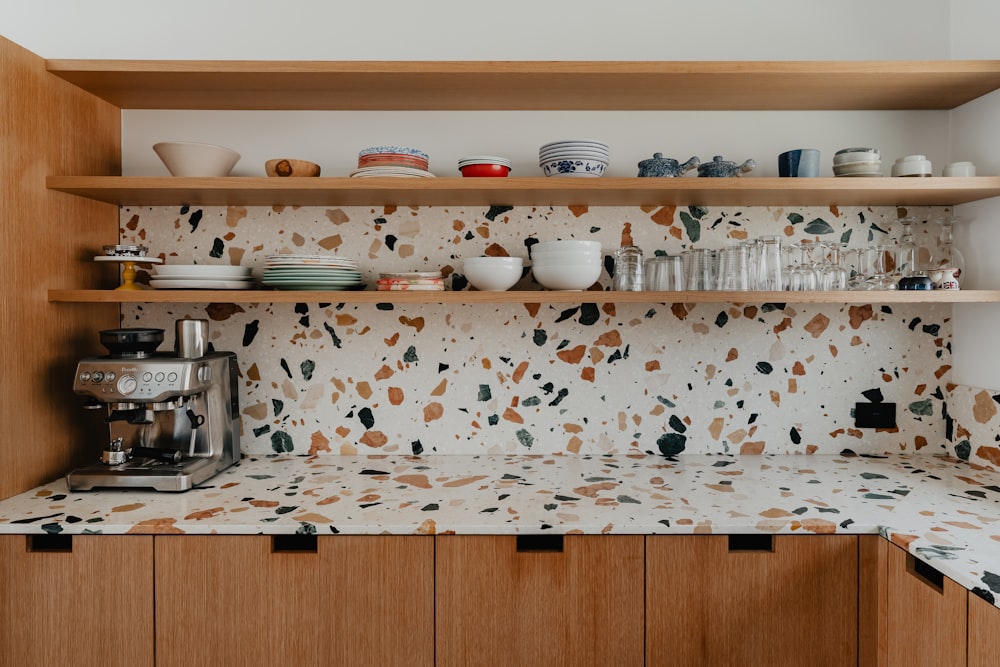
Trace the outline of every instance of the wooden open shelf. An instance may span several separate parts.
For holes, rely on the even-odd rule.
[[[342,177],[300,178],[237,177],[211,178],[83,176],[49,176],[47,182],[48,188],[96,200],[122,205],[170,206],[175,205],[299,205],[303,206],[462,205],[560,206],[571,205],[615,206],[707,205],[748,206],[837,206],[955,205],[1000,195],[1000,177],[942,178],[822,178],[796,179],[752,176],[721,179],[689,177],[671,178],[596,178],[592,179],[534,178],[445,178],[421,179],[371,178],[355,179]]]
[[[490,292],[467,291],[417,292],[342,291],[216,290],[150,290],[135,291],[113,290],[48,290],[49,302],[66,303],[363,303],[430,304],[569,303],[810,303],[833,304],[952,303],[1000,303],[1000,290],[933,291],[929,292],[907,291],[781,292],[708,292],[522,291]]]
[[[353,61],[178,61],[48,60],[47,71],[124,109],[280,110],[539,110],[562,109],[593,110],[841,110],[950,109],[1000,88],[1000,60],[958,61],[641,62]]]

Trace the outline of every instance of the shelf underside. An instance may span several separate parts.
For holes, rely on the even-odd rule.
[[[74,303],[356,303],[426,304],[573,303],[803,303],[850,304],[935,303],[1000,303],[1000,290],[931,291],[759,292],[658,292],[570,291],[517,291],[495,292],[463,291],[417,292],[229,290],[49,290],[49,302]]]
[[[627,62],[367,61],[164,61],[48,60],[48,71],[122,108],[138,109],[273,110],[536,110],[559,109],[598,110],[747,110],[950,109],[1000,88],[1000,61],[754,61]]]
[[[170,206],[174,205],[399,206],[456,205],[560,206],[569,205],[618,206],[709,205],[746,206],[838,206],[953,205],[1000,196],[1000,177],[942,178],[816,178],[804,179],[761,177],[723,178],[433,178],[283,178],[249,177],[202,178],[93,176],[49,176],[47,182],[48,188],[96,200],[121,205]]]

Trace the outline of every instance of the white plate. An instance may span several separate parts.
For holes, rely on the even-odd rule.
[[[100,256],[95,256],[93,261],[102,262],[119,262],[117,263],[129,262],[137,264],[161,264],[164,260],[154,257],[132,257],[110,256],[102,255]]]
[[[205,279],[226,279],[243,278],[251,275],[252,267],[226,265],[176,264],[165,264],[156,269],[157,275],[171,278],[176,275],[195,275]]]
[[[253,282],[254,278],[252,276],[230,277],[224,277],[210,276],[198,274],[173,274],[165,276],[158,273],[154,269],[151,275],[153,279],[185,281],[221,280],[245,282]]]
[[[358,168],[350,173],[350,177],[370,176],[405,175],[419,177],[431,177],[435,176],[431,172],[424,170],[410,167],[392,166],[373,166]]]
[[[253,287],[254,283],[250,281],[218,280],[160,280],[152,279],[149,284],[155,289],[210,289],[233,290],[245,290]]]

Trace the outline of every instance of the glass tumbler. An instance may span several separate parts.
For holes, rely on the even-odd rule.
[[[748,247],[744,244],[727,245],[720,254],[717,281],[717,289],[724,291],[744,291],[749,289],[748,258]]]
[[[755,277],[753,282],[757,290],[766,291],[783,291],[782,275],[781,236],[766,236],[758,238],[754,245],[755,251],[754,255]]]
[[[636,246],[624,246],[615,251],[614,260],[614,272],[612,289],[616,291],[642,291],[644,287],[644,278],[643,255],[642,250]]]

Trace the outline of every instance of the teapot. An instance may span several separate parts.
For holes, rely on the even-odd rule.
[[[752,159],[748,159],[742,164],[723,160],[722,156],[714,156],[712,162],[701,163],[698,167],[698,173],[699,177],[735,177],[748,172],[755,168],[757,163]]]
[[[681,176],[688,171],[699,166],[700,162],[699,158],[694,156],[685,162],[681,164],[678,160],[670,158],[664,158],[661,152],[656,152],[651,159],[647,159],[643,160],[638,163],[639,170],[638,177],[677,177]]]

